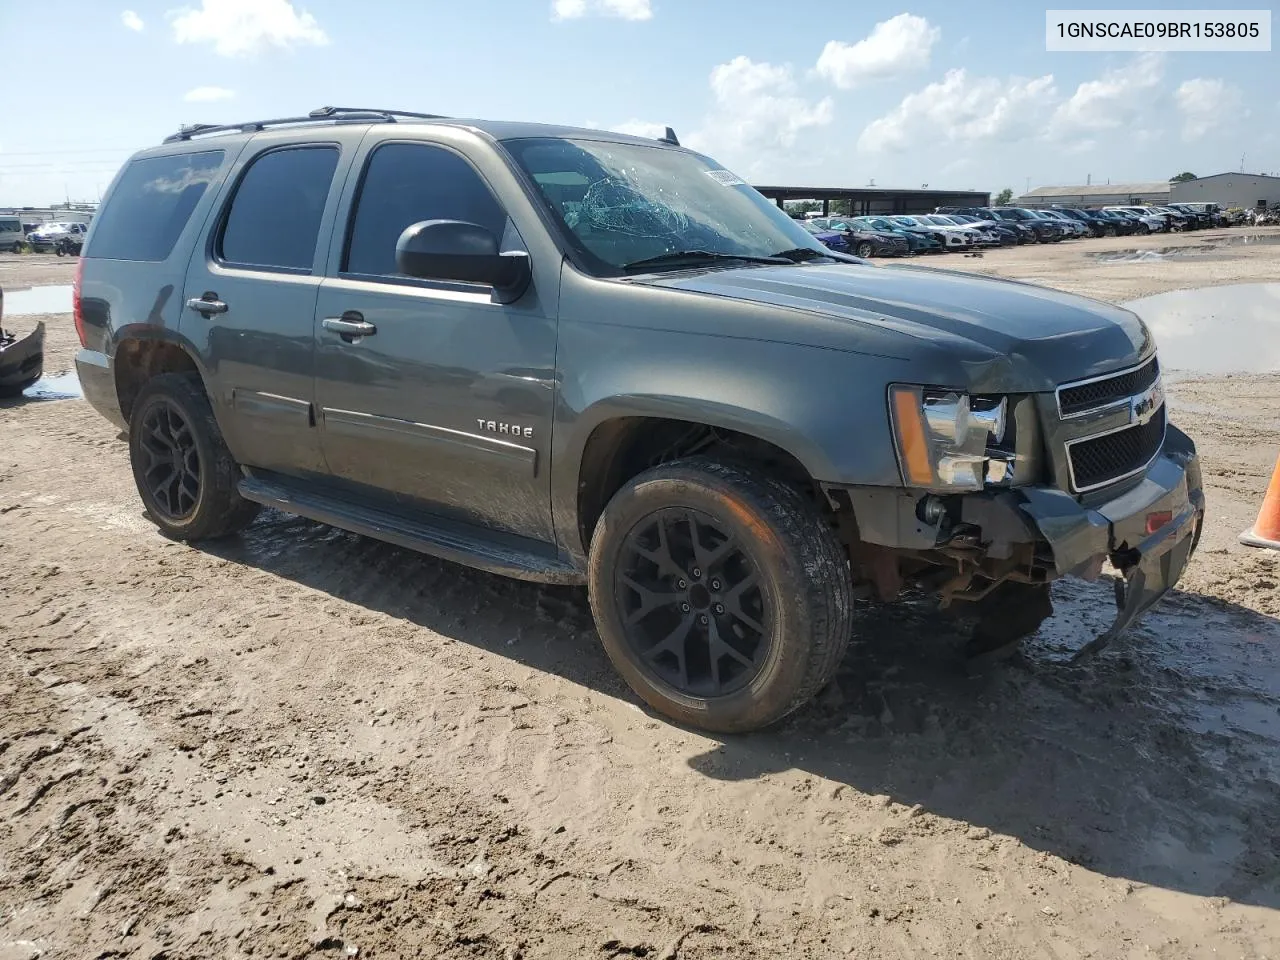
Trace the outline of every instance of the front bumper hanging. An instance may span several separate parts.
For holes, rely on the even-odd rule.
[[[43,371],[43,350],[45,335],[45,324],[41,320],[32,332],[24,337],[11,337],[0,331],[0,391],[11,393],[19,391],[39,379]]]
[[[1076,652],[1075,662],[1093,656],[1130,629],[1177,584],[1198,544],[1206,510],[1199,463],[1192,441],[1172,426],[1168,432],[1165,448],[1138,485],[1116,499],[1090,509],[1058,490],[1028,490],[1022,508],[1033,520],[1052,548],[1059,575],[1075,575],[1093,579],[1100,573],[1103,561],[1109,558],[1122,575],[1115,585],[1117,616],[1108,629]]]

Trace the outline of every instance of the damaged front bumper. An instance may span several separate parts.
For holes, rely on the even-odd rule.
[[[1104,495],[1081,499],[1055,487],[1035,486],[956,496],[947,511],[954,530],[977,531],[971,544],[985,561],[976,570],[982,576],[997,580],[1024,568],[1033,553],[1040,578],[1049,579],[1071,576],[1096,580],[1108,560],[1122,574],[1116,585],[1117,616],[1107,631],[1083,647],[1077,658],[1095,653],[1130,628],[1178,582],[1200,539],[1205,507],[1200,467],[1193,442],[1183,433],[1170,425],[1162,450],[1140,479],[1109,500]],[[921,517],[921,492],[900,489],[844,487],[857,524],[858,543],[888,549],[890,557],[908,555],[927,558],[954,544],[939,521],[929,522]]]
[[[1198,544],[1204,520],[1205,502],[1199,463],[1193,442],[1184,434],[1170,426],[1164,448],[1137,486],[1112,500],[1088,507],[1060,489],[1034,488],[1024,490],[1021,508],[1032,520],[1051,548],[1057,573],[1095,579],[1108,559],[1123,577],[1116,581],[1117,617],[1108,630],[1083,647],[1076,659],[1094,654],[1130,628],[1178,582]]]
[[[43,373],[43,351],[45,335],[45,324],[41,320],[32,332],[24,337],[18,337],[0,330],[0,396],[14,396],[38,380]]]

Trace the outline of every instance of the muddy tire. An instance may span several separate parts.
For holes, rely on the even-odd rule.
[[[1034,634],[1041,624],[1053,614],[1049,584],[1030,584],[1006,581],[974,605],[977,620],[971,637],[966,646],[965,652],[968,659],[982,662],[1004,659],[1015,654],[1024,640]]]
[[[224,442],[199,375],[192,373],[173,373],[156,376],[144,385],[132,408],[129,427],[130,458],[136,485],[148,514],[166,536],[188,542],[227,536],[247,526],[259,512],[258,505],[241,498],[236,487],[241,474]]]
[[[850,577],[845,552],[816,508],[794,489],[751,468],[697,458],[662,465],[633,478],[610,500],[592,538],[588,572],[591,603],[602,642],[612,662],[635,692],[656,711],[680,723],[717,733],[747,732],[771,725],[806,703],[831,679],[848,644],[852,609]]]

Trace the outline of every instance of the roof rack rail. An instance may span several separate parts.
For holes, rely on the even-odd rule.
[[[338,117],[342,118],[349,114],[372,115],[378,115],[390,118],[401,117],[417,119],[448,119],[444,115],[378,108],[359,108],[324,106],[310,112],[309,116],[318,119],[324,119],[332,117]]]
[[[230,124],[194,124],[181,127],[177,133],[165,137],[163,143],[169,143],[189,140],[193,137],[214,133],[235,132],[259,132],[269,127],[329,120],[342,121],[364,121],[396,122],[396,118],[429,119],[448,119],[440,115],[393,110],[339,107],[326,106],[313,110],[305,116],[290,117]]]

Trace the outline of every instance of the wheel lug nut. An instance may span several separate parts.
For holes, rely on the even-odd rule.
[[[678,589],[684,589],[688,586],[684,579],[680,579],[677,583]]]
[[[686,613],[690,611],[690,604],[684,601],[681,605],[681,610]]]
[[[699,617],[701,625],[707,625],[709,621],[707,616],[704,614]]]
[[[720,604],[716,604],[714,608],[717,615],[723,615],[725,611],[724,605]]]
[[[710,585],[712,590],[720,590],[721,586],[721,582],[717,579],[713,579]]]
[[[692,575],[694,579],[699,579],[701,576],[701,572],[699,568],[695,567],[692,571]]]

